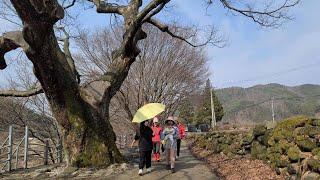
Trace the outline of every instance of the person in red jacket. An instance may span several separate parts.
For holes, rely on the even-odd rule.
[[[153,124],[152,128],[153,132],[153,139],[152,137],[153,145],[153,159],[154,161],[158,161],[159,163],[160,159],[160,152],[161,142],[160,135],[162,131],[162,126],[161,128],[159,124],[159,120],[156,116],[153,120]]]
[[[185,127],[181,122],[180,123],[178,119],[177,122],[177,126],[179,134],[178,136],[177,143],[177,149],[176,153],[177,157],[175,158],[178,158],[180,154],[181,140],[185,138]]]

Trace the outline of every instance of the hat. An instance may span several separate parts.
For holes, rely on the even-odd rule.
[[[173,121],[171,122],[175,123],[175,120],[173,116],[169,116],[165,121],[165,125],[168,121]]]
[[[159,119],[156,117],[153,118],[153,123],[159,123]]]

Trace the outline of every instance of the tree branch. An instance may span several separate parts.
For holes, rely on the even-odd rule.
[[[169,26],[162,23],[154,19],[150,19],[145,22],[147,22],[153,25],[163,32],[164,32],[170,35],[171,37],[179,39],[185,42],[193,47],[199,47],[211,44],[217,47],[221,48],[225,46],[224,41],[222,37],[217,37],[217,32],[212,28],[210,33],[209,36],[206,41],[200,44],[194,44],[188,40],[187,39],[187,38],[174,34],[173,32],[169,30]]]
[[[126,7],[127,6],[121,6],[117,4],[113,3],[108,3],[103,0],[88,0],[88,1],[93,3],[97,8],[97,12],[100,13],[115,13],[121,15],[123,14]]]
[[[252,19],[255,22],[262,26],[269,27],[281,25],[282,24],[278,22],[281,20],[286,20],[286,19],[290,20],[291,18],[286,13],[282,12],[282,11],[287,9],[296,5],[301,1],[299,0],[295,0],[291,3],[290,4],[291,0],[285,0],[279,7],[272,9],[271,8],[272,4],[266,5],[266,7],[262,10],[254,10],[253,6],[249,4],[245,5],[248,7],[246,9],[242,9],[235,7],[229,2],[226,0],[220,0],[224,7],[233,11],[241,14]],[[212,4],[212,0],[208,0],[208,4]]]
[[[76,1],[77,0],[73,0],[71,3],[71,4],[68,5],[64,7],[63,6],[64,10],[65,10],[73,6],[74,6],[74,5]]]
[[[3,97],[28,97],[43,93],[44,93],[42,87],[36,87],[36,88],[24,91],[8,90],[4,91],[0,91],[0,96]]]
[[[143,19],[147,17],[150,12],[158,7],[160,4],[161,6],[156,10],[155,11],[155,13],[151,13],[151,16],[149,18],[153,15],[157,14],[162,8],[160,7],[163,6],[167,3],[171,1],[169,0],[154,0],[148,4],[137,16],[136,21],[138,23],[143,22]]]
[[[66,31],[64,27],[55,27],[60,30],[65,34],[65,38],[63,40],[64,44],[63,42],[63,50],[66,57],[68,63],[72,71],[72,72],[77,79],[78,83],[80,83],[80,77],[75,66],[74,60],[70,51],[70,36],[68,32]]]
[[[145,22],[160,12],[161,12],[161,11],[170,0],[168,0],[164,2],[153,11],[144,18],[143,22]]]
[[[2,70],[6,68],[7,66],[4,56],[6,53],[21,47],[25,50],[29,48],[28,44],[27,44],[23,38],[22,33],[21,31],[11,31],[13,32],[8,32],[3,34],[3,36],[0,36],[0,70]]]

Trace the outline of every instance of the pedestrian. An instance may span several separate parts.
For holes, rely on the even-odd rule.
[[[165,122],[165,127],[163,130],[161,138],[164,145],[166,157],[166,166],[167,170],[170,170],[171,168],[171,172],[174,173],[175,171],[175,153],[177,145],[176,139],[177,139],[178,132],[174,127],[175,121],[174,123],[174,118],[171,116],[169,116]]]
[[[153,134],[152,140],[153,146],[153,159],[154,161],[158,161],[159,163],[160,159],[160,155],[161,141],[160,137],[162,130],[162,128],[159,123],[159,120],[156,116],[153,120],[153,124],[152,128]]]
[[[152,140],[153,132],[151,128],[150,129],[149,121],[147,120],[140,123],[140,129],[139,134],[136,134],[134,140],[131,145],[132,147],[135,142],[135,141],[139,140],[139,155],[140,153],[139,169],[138,173],[141,177],[143,174],[143,170],[145,166],[146,168],[146,172],[149,173],[151,172],[151,164],[152,144]]]
[[[180,154],[181,141],[185,138],[185,127],[178,119],[176,122],[176,125],[178,129],[177,144],[176,159],[178,159]]]

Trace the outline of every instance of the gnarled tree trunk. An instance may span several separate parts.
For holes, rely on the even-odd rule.
[[[41,85],[44,92],[50,104],[54,116],[58,121],[62,131],[63,137],[63,143],[66,161],[71,165],[80,167],[85,166],[105,166],[115,162],[119,162],[123,161],[122,157],[115,143],[116,137],[111,125],[106,117],[108,117],[108,111],[111,94],[111,90],[116,91],[115,86],[109,83],[102,83],[102,90],[100,97],[104,101],[96,101],[94,92],[90,92],[87,88],[80,87],[78,83],[77,74],[68,61],[66,55],[61,51],[54,33],[53,26],[57,20],[63,18],[63,8],[55,1],[34,1],[28,0],[24,1],[18,0],[12,0],[15,9],[23,22],[23,32],[16,32],[16,36],[21,38],[3,37],[6,43],[10,42],[10,48],[5,49],[6,52],[22,46],[27,56],[32,62],[34,66],[34,72]]]

